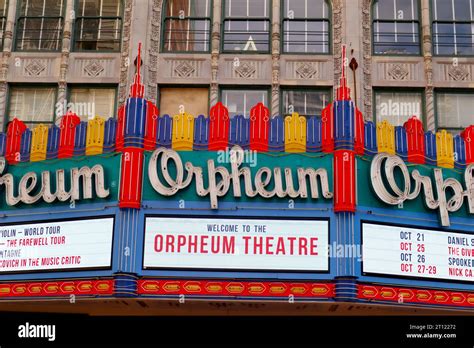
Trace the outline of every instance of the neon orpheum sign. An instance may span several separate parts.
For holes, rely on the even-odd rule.
[[[310,184],[310,198],[319,199],[318,180],[321,185],[322,196],[327,199],[333,198],[333,194],[329,189],[329,182],[327,169],[297,168],[298,189],[294,189],[292,169],[275,167],[272,169],[265,167],[260,167],[253,177],[249,167],[240,167],[244,159],[243,150],[238,146],[234,146],[230,152],[231,171],[222,166],[216,167],[213,159],[207,160],[208,188],[204,187],[203,167],[194,166],[190,161],[184,164],[176,151],[165,148],[160,148],[154,151],[149,162],[148,172],[150,183],[157,192],[164,196],[172,196],[179,191],[189,186],[194,178],[196,185],[196,194],[201,197],[209,195],[212,209],[218,209],[218,198],[226,195],[229,191],[232,183],[233,197],[242,197],[240,179],[244,178],[244,190],[247,197],[260,196],[264,198],[271,198],[275,196],[282,198],[286,197],[295,198],[308,198],[307,184]],[[176,169],[175,178],[171,177],[169,170],[170,161],[174,162]],[[160,168],[165,184],[160,180],[157,166],[160,157]],[[267,189],[273,180],[273,189]]]
[[[460,210],[464,203],[465,198],[470,214],[474,214],[474,164],[469,165],[466,169],[464,175],[465,187],[457,180],[453,178],[443,178],[443,173],[441,169],[437,168],[433,169],[435,182],[433,187],[432,179],[428,176],[421,175],[419,171],[415,169],[410,173],[404,161],[399,157],[382,153],[375,156],[371,165],[371,179],[372,185],[378,197],[384,202],[391,205],[398,205],[406,201],[413,200],[417,198],[423,190],[426,207],[433,210],[438,210],[440,217],[442,226],[450,226],[450,221],[449,214]],[[397,167],[402,173],[403,183],[400,188],[395,179],[395,171]],[[388,191],[383,180],[382,167],[384,167],[384,173],[390,189],[393,192]],[[451,190],[451,195],[446,194]]]
[[[14,206],[21,202],[27,204],[33,204],[41,200],[47,203],[52,203],[57,200],[63,202],[71,200],[88,199],[93,198],[93,189],[92,180],[95,179],[95,196],[98,198],[105,198],[109,196],[110,192],[105,187],[104,168],[100,165],[95,165],[91,168],[86,166],[70,169],[69,178],[70,178],[69,189],[66,189],[66,185],[67,177],[64,169],[58,169],[55,173],[55,190],[52,189],[52,174],[48,171],[43,171],[39,176],[34,172],[29,172],[22,176],[18,183],[15,180],[13,175],[9,173],[4,173],[6,166],[6,162],[4,158],[0,158],[0,188],[4,185],[5,193],[5,200],[8,206]],[[15,195],[15,184],[17,188],[18,195]],[[81,188],[81,180],[82,182],[82,191]]]

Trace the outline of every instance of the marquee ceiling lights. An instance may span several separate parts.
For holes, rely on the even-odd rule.
[[[442,226],[450,226],[450,222],[449,213],[458,211],[462,206],[466,197],[470,214],[474,214],[474,164],[469,165],[465,171],[465,178],[466,190],[464,190],[463,185],[457,180],[453,178],[444,179],[442,170],[438,168],[433,169],[435,181],[436,199],[433,188],[432,179],[427,176],[421,175],[418,170],[413,170],[410,177],[410,173],[407,166],[400,157],[383,153],[375,156],[372,162],[371,169],[371,177],[372,185],[378,197],[384,202],[391,205],[398,205],[407,200],[414,200],[419,196],[422,189],[425,197],[425,203],[428,208],[433,210],[438,209],[441,220]],[[400,169],[403,179],[403,186],[401,189],[395,180],[395,171],[396,167]],[[382,167],[385,160],[385,176],[392,192],[389,192],[385,186],[382,173]],[[449,189],[453,195],[446,194]],[[412,192],[413,181],[414,179],[414,187]]]

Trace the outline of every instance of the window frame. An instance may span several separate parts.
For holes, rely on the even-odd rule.
[[[284,10],[284,0],[280,0],[280,27],[281,29],[280,52],[281,55],[320,55],[327,56],[333,54],[333,48],[332,41],[333,37],[332,18],[332,2],[328,0],[324,0],[328,6],[328,10],[327,19],[322,18],[300,19],[292,19],[294,20],[318,22],[319,21],[328,21],[328,53],[316,52],[317,53],[309,52],[285,52],[284,47],[285,43],[284,38],[285,32],[284,25],[285,21]]]
[[[419,88],[415,87],[406,87],[408,88],[400,87],[372,87],[372,105],[374,105],[372,119],[375,126],[377,125],[377,119],[376,96],[377,93],[416,93],[421,95],[421,106],[420,104],[421,112],[421,121],[425,130],[427,129],[426,105],[426,91],[424,87]],[[396,125],[391,124],[395,127]]]
[[[267,21],[269,26],[268,41],[268,50],[264,51],[259,50],[255,51],[230,51],[224,49],[225,43],[224,37],[225,29],[225,23],[227,19],[226,14],[226,0],[222,0],[221,5],[221,10],[220,49],[220,53],[225,54],[237,54],[242,55],[249,54],[253,55],[258,54],[270,54],[272,51],[272,36],[273,30],[272,26],[273,22],[272,20],[273,12],[272,0],[267,0],[269,1],[268,12],[268,16],[265,18],[259,18],[237,17],[232,18],[229,20],[244,21],[246,20],[251,21]],[[253,0],[247,0],[251,2]]]
[[[167,54],[204,54],[212,52],[212,42],[213,22],[214,12],[213,14],[214,4],[214,0],[209,0],[209,17],[185,17],[184,21],[185,19],[195,20],[209,20],[210,22],[208,41],[208,51],[175,51],[177,50],[167,51],[165,49],[165,32],[166,28],[165,26],[166,20],[170,18],[178,19],[180,18],[175,16],[171,17],[166,17],[166,11],[169,0],[163,0],[161,22],[161,32],[160,53]]]
[[[33,89],[38,88],[54,88],[55,91],[53,109],[51,110],[53,116],[52,121],[48,122],[40,121],[21,121],[27,124],[36,125],[42,124],[49,125],[54,125],[57,119],[56,116],[56,106],[58,102],[58,98],[59,86],[53,83],[27,83],[8,83],[8,90],[6,102],[7,103],[3,126],[4,133],[6,130],[8,125],[12,120],[10,116],[11,107],[11,103],[12,89],[15,88]]]
[[[373,56],[388,57],[419,57],[423,56],[422,30],[422,15],[421,0],[416,0],[418,8],[418,19],[416,20],[376,20],[374,15],[375,13],[375,7],[376,3],[381,0],[374,0],[371,5],[371,26],[370,28],[371,32],[372,54]],[[374,25],[376,21],[382,22],[395,23],[409,23],[416,22],[418,26],[418,45],[419,53],[399,54],[401,53],[390,54],[376,53],[375,48],[375,36]]]
[[[444,129],[449,132],[454,130],[458,134],[462,132],[466,128],[458,127],[460,128],[444,127],[439,127],[439,123],[438,96],[440,93],[449,94],[463,94],[474,95],[474,89],[462,88],[435,88],[433,93],[434,97],[434,109],[435,127],[435,131],[437,132]]]
[[[71,29],[72,33],[71,37],[72,37],[70,44],[70,51],[73,52],[99,53],[117,53],[121,52],[122,48],[123,29],[123,25],[124,9],[125,4],[123,0],[118,0],[121,4],[121,9],[119,17],[104,16],[75,16],[74,20],[73,20]],[[115,19],[120,18],[120,31],[119,48],[116,50],[93,50],[75,49],[75,47],[77,36],[76,27],[76,23],[80,18],[93,19]],[[80,0],[74,0],[74,9],[76,13],[80,13],[78,9]]]
[[[461,58],[468,57],[474,57],[474,50],[473,48],[473,53],[468,55],[448,54],[437,54],[435,45],[434,40],[435,35],[433,30],[435,21],[434,17],[434,13],[433,0],[430,0],[429,3],[430,22],[431,40],[432,41],[431,48],[431,53],[433,57],[457,57]],[[474,25],[474,18],[472,22],[468,21],[447,21],[443,20],[438,22],[455,24],[456,23],[472,23],[473,27]],[[474,39],[474,30],[471,30],[473,37],[473,41]],[[474,2],[473,5],[474,7]]]
[[[105,84],[99,83],[95,84],[77,83],[68,83],[66,87],[66,100],[69,104],[71,95],[72,89],[77,88],[101,89],[114,89],[115,91],[114,105],[113,114],[112,118],[117,119],[118,105],[118,100],[119,86],[116,84]],[[99,115],[94,115],[94,117],[97,116],[101,116]]]
[[[284,113],[284,104],[283,95],[285,91],[302,92],[302,91],[307,92],[329,92],[331,101],[328,101],[328,104],[334,101],[334,90],[333,86],[319,86],[315,87],[309,86],[280,86],[279,96],[280,98],[279,113],[283,118],[289,115],[289,114]],[[308,119],[308,115],[299,115],[304,116]],[[316,115],[309,115],[312,116],[318,116]]]
[[[4,48],[4,42],[6,26],[7,21],[8,17],[10,0],[5,0],[5,5],[6,9],[5,12],[5,16],[0,16],[0,19],[4,19],[4,25],[3,29],[0,30],[1,33],[2,31],[2,35],[0,43],[0,48],[2,52]]]
[[[16,7],[14,30],[12,46],[12,51],[15,52],[36,52],[34,53],[41,52],[54,53],[61,52],[63,48],[64,30],[65,16],[66,14],[67,0],[63,0],[63,6],[61,16],[57,17],[52,17],[48,16],[42,17],[36,17],[20,16],[21,7],[19,3],[23,0],[17,0]],[[19,34],[19,28],[18,23],[20,18],[60,18],[62,23],[61,36],[59,40],[59,44],[58,49],[54,50],[45,50],[39,49],[35,50],[17,49],[18,38]]]
[[[210,107],[210,101],[211,87],[210,85],[202,84],[182,84],[178,85],[170,84],[158,84],[157,87],[157,101],[156,105],[160,111],[160,115],[164,115],[161,112],[161,89],[166,88],[172,88],[176,89],[183,88],[193,88],[200,89],[207,88],[208,90],[208,98],[207,113],[204,117],[209,117]],[[196,118],[200,115],[196,115],[192,112],[189,113]],[[175,115],[170,115],[168,116],[172,117]],[[187,112],[186,109],[185,112]]]
[[[266,106],[270,111],[270,115],[271,113],[271,86],[263,85],[241,85],[235,86],[225,85],[221,85],[220,87],[219,85],[218,101],[223,103],[222,104],[227,108],[229,107],[225,104],[224,105],[223,96],[223,91],[228,90],[251,91],[265,91],[267,94],[267,103],[270,104]],[[229,118],[233,118],[230,115],[230,110],[229,113]],[[247,115],[243,115],[244,117]],[[251,106],[254,107],[255,105]]]

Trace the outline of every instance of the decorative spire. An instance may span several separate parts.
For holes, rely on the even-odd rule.
[[[141,77],[140,73],[141,65],[141,42],[139,42],[138,47],[138,53],[136,61],[137,61],[136,66],[136,71],[133,84],[130,86],[130,90],[129,97],[136,98],[143,98],[144,96],[144,86],[141,82]]]
[[[337,96],[336,100],[350,100],[350,89],[347,85],[347,81],[345,71],[346,73],[346,46],[342,44],[342,57],[341,61],[342,69],[342,75],[341,75],[339,87],[337,89]]]

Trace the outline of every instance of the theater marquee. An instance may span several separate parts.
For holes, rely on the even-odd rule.
[[[363,249],[363,272],[370,273],[409,277],[439,279],[474,282],[474,235],[470,234],[396,226],[391,226],[367,223],[362,223]]]
[[[114,217],[64,221],[52,221],[37,223],[4,225],[0,227],[0,272],[50,271],[55,270],[95,268],[107,268],[111,266],[113,229],[114,229]]]
[[[244,219],[217,219],[154,217],[147,217],[145,227],[144,268],[218,269],[255,270],[316,271],[329,271],[328,252],[329,221]]]

